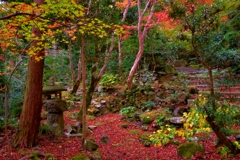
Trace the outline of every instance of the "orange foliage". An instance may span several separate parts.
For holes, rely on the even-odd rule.
[[[116,2],[115,5],[116,7],[122,10],[123,10],[127,7],[128,3],[128,0],[124,0],[121,2]],[[131,0],[131,2],[129,3],[131,3],[130,7],[131,7],[137,4],[137,1],[135,0]]]
[[[60,24],[55,22],[54,24],[48,26],[47,28],[52,29],[57,28],[61,26]]]
[[[122,25],[121,28],[122,26],[125,31],[124,34],[121,38],[124,40],[125,39],[130,35],[131,35],[131,30],[133,30],[137,29],[137,26],[132,26]]]

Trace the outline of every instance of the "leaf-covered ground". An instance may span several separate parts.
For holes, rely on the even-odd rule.
[[[151,132],[155,129],[150,126],[147,131],[142,131],[140,122],[130,122],[125,120],[117,113],[110,113],[95,118],[97,119],[87,121],[89,126],[97,126],[88,132],[88,137],[94,138],[99,146],[98,150],[101,154],[103,160],[172,160],[176,160],[181,159],[177,153],[177,149],[178,145],[171,144],[167,144],[166,146],[157,147],[152,145],[149,147],[145,147],[139,140],[139,136],[144,132]],[[81,146],[81,141],[80,137],[69,137],[69,138],[64,135],[60,137],[56,138],[50,135],[43,135],[39,136],[39,145],[31,149],[24,148],[18,149],[10,148],[12,149],[8,150],[8,145],[5,133],[2,131],[0,131],[0,160],[17,160],[30,159],[28,156],[35,152],[40,159],[47,159],[47,156],[51,155],[57,160],[65,160],[70,159],[75,156],[83,153],[90,156],[91,153],[83,150]],[[240,155],[235,156],[234,158],[228,157],[223,157],[217,153],[217,147],[215,147],[216,137],[214,133],[209,134],[211,135],[202,139],[202,140],[198,142],[203,144],[205,148],[205,155],[199,155],[191,159],[197,159],[216,160],[225,159],[236,160],[240,159]],[[65,125],[69,124],[72,125],[77,121],[71,114],[79,111],[77,110],[72,110],[64,112]],[[9,128],[8,133],[11,141],[13,137],[15,130]],[[109,139],[109,143],[102,143],[101,138],[106,135]],[[183,68],[179,68],[180,71],[183,70],[186,72],[191,72],[196,70]],[[182,138],[178,137],[175,139],[182,143],[186,142]],[[123,128],[121,124],[126,123],[128,124],[128,128]],[[10,158],[8,154],[10,150]],[[233,136],[230,138],[234,138]]]
[[[88,124],[98,126],[90,132],[88,134],[89,137],[93,137],[99,145],[98,151],[101,153],[104,160],[108,159],[115,160],[161,160],[165,159],[168,160],[181,159],[177,154],[176,147],[177,149],[177,145],[169,144],[165,146],[160,147],[156,147],[152,145],[150,147],[146,147],[141,143],[139,141],[139,135],[143,132],[140,128],[140,124],[136,122],[127,122],[117,113],[111,113],[98,117],[94,120],[89,121]],[[11,149],[11,158],[8,158],[7,153],[7,140],[1,140],[0,147],[0,160],[6,160],[11,159],[18,160],[22,158],[28,159],[27,156],[31,153],[36,152],[46,156],[49,152],[54,155],[54,159],[61,160],[66,160],[72,157],[81,153],[92,154],[89,152],[83,151],[80,146],[81,141],[79,137],[72,137],[68,138],[64,135],[58,138],[54,138],[48,135],[43,135],[39,137],[39,145],[31,149]],[[206,155],[195,157],[192,159],[205,159],[209,160],[224,159],[226,158],[220,156],[217,152],[217,149],[214,145],[216,138],[213,132],[210,137],[203,140],[199,142],[204,144],[205,150]],[[104,135],[108,136],[110,142],[106,143],[101,143],[101,139]],[[74,123],[67,116],[65,120],[65,124]],[[129,123],[129,128],[122,128],[122,123]],[[12,137],[14,130],[9,130],[10,139]],[[239,154],[233,158],[227,158],[228,159],[240,159]],[[131,130],[138,130],[138,132],[130,133]],[[0,135],[1,139],[5,136],[2,132]],[[181,138],[177,138],[181,142],[185,142]],[[46,157],[42,157],[38,156],[42,159],[47,159]]]

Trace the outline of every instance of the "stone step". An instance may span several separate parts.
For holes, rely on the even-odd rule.
[[[239,91],[240,93],[240,86],[229,87],[223,86],[219,86],[221,87],[214,87],[214,90],[220,92],[218,91],[222,92],[226,91],[235,90],[234,92],[238,92]],[[195,87],[202,91],[205,91],[210,90],[209,85],[203,84],[197,84],[199,85],[194,85]]]
[[[225,98],[226,99],[231,99],[235,101],[239,101],[240,99],[240,92],[217,92],[215,93],[219,93],[221,97],[221,99]],[[203,91],[200,93],[205,94],[209,94],[209,91]]]

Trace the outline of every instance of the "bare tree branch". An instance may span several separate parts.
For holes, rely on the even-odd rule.
[[[16,13],[2,17],[0,17],[0,20],[4,20],[9,19],[12,17],[20,16],[23,15],[32,16],[36,16],[35,14],[20,12],[18,12]]]
[[[123,13],[123,17],[121,21],[124,22],[126,18],[128,11],[131,5],[131,0],[128,0],[128,3]]]

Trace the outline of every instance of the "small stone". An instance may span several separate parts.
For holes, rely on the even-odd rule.
[[[101,104],[106,104],[106,101],[105,100],[101,100]]]
[[[191,137],[190,136],[189,141],[196,142],[199,140],[198,137]]]
[[[103,106],[100,104],[96,104],[95,107],[97,108],[101,108]]]
[[[183,124],[185,121],[186,120],[182,117],[172,117],[171,119],[170,117],[170,122],[174,124]]]
[[[147,131],[148,130],[148,126],[146,125],[142,125],[141,128],[143,131]]]
[[[93,160],[102,160],[102,156],[98,151],[94,151],[91,155],[90,153],[90,159]]]
[[[89,125],[88,128],[92,130],[98,127],[94,125]]]
[[[103,92],[104,87],[103,86],[99,86],[98,89],[99,94],[100,93]]]
[[[236,141],[240,142],[240,134],[239,134],[235,137]]]
[[[72,130],[72,128],[68,123],[64,128],[67,132],[68,133],[70,134]]]
[[[108,142],[109,144],[109,139],[107,135],[103,135],[101,139],[101,143],[107,144]]]

